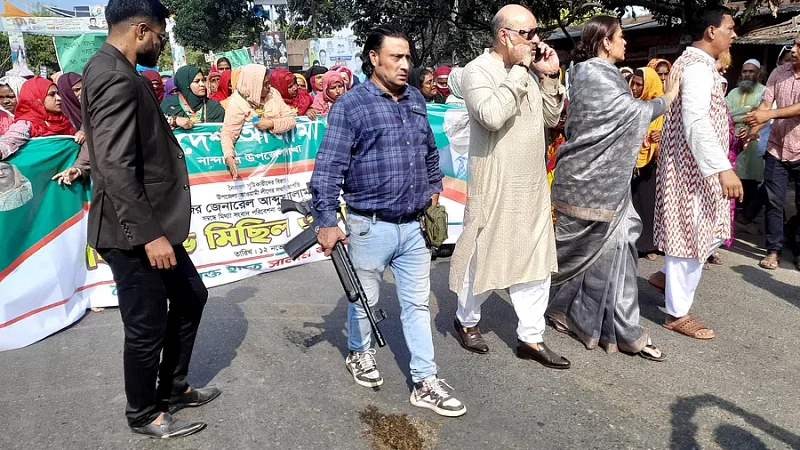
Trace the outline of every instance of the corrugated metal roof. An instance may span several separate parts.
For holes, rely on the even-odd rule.
[[[792,45],[800,30],[800,16],[797,16],[792,19],[780,24],[775,25],[755,30],[740,37],[735,42],[735,44],[754,45]]]
[[[655,28],[662,26],[661,24],[654,20],[651,14],[634,17],[622,18],[622,28],[627,31],[644,29]],[[575,26],[567,27],[570,36],[575,37],[580,37],[583,26],[581,25]],[[566,35],[562,31],[558,30],[547,36],[546,40],[555,40],[566,39]]]

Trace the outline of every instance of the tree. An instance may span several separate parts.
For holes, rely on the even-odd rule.
[[[288,6],[279,8],[278,22],[287,33],[287,38],[294,39],[304,39],[318,37],[322,35],[329,35],[336,31],[345,27],[353,21],[352,6],[352,0],[288,0]]]
[[[412,43],[412,58],[415,65],[428,65],[446,61],[456,62],[471,60],[492,42],[490,22],[499,9],[508,3],[504,0],[415,0],[410,2],[398,0],[359,0],[353,8],[354,30],[362,39],[376,24],[390,22],[400,24]],[[585,19],[599,8],[594,4],[585,4],[583,0],[545,0],[521,4],[530,8],[544,29],[563,28]]]
[[[205,61],[205,55],[201,51],[188,47],[184,47],[187,64],[199,67],[207,74],[208,69],[210,68],[210,64]],[[169,44],[167,44],[159,58],[158,63],[159,70],[164,71],[169,71],[173,70],[171,48]]]
[[[181,44],[204,52],[237,48],[251,44],[259,39],[260,34],[264,29],[264,21],[250,12],[246,0],[164,0],[163,2],[174,15],[176,35]]]

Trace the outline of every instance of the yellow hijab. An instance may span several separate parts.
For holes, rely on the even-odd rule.
[[[649,164],[656,153],[658,148],[658,144],[650,142],[650,136],[653,131],[661,131],[664,123],[664,117],[663,115],[652,121],[648,129],[646,136],[639,153],[637,161],[636,168],[641,168]],[[650,67],[639,68],[643,73],[644,87],[640,99],[644,101],[648,101],[664,95],[663,85],[656,71]]]
[[[242,71],[241,69],[233,69],[231,75],[231,84],[232,88],[230,92],[235,93],[239,76],[241,75]],[[227,104],[230,97],[221,102],[223,108],[227,108]]]

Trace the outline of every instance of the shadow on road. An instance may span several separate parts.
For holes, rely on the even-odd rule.
[[[797,307],[800,307],[800,289],[796,286],[777,280],[772,276],[772,273],[758,267],[752,266],[739,265],[731,268],[735,273],[742,275],[742,279],[747,282],[766,291],[775,296]]]
[[[405,342],[400,318],[401,312],[395,286],[384,279],[381,284],[379,301],[373,309],[375,316],[379,317],[378,309],[383,309],[388,317],[378,325],[398,366],[409,381],[410,387],[410,371],[409,367],[410,355]],[[326,342],[338,349],[344,360],[349,352],[347,327],[349,302],[346,296],[342,295],[337,303],[336,307],[328,314],[322,317],[322,321],[318,323],[310,322],[304,322],[304,328],[316,328],[320,332],[303,339],[301,343],[304,347],[309,348],[321,342]],[[379,350],[373,337],[372,346]],[[334,289],[342,289],[338,282]],[[297,344],[292,338],[293,343]]]
[[[517,345],[517,338],[516,331],[518,320],[513,306],[507,301],[494,292],[482,306],[482,314],[479,326],[482,333],[486,334],[493,332],[515,352]],[[454,339],[458,339],[454,327],[454,318],[457,310],[458,296],[449,289],[449,264],[440,262],[432,266],[431,284],[438,303],[438,313],[434,320],[436,330],[443,335],[449,335]]]
[[[760,416],[749,412],[731,402],[710,394],[682,398],[670,407],[672,415],[672,430],[669,447],[673,450],[686,450],[702,448],[697,438],[698,426],[692,421],[701,408],[714,407],[722,409],[741,418],[751,426],[765,433],[782,442],[791,448],[800,448],[800,436],[790,431],[769,422]],[[755,436],[739,427],[731,425],[720,425],[715,431],[715,440],[723,449],[757,449],[766,448],[763,442]]]
[[[256,288],[244,286],[231,289],[224,298],[216,296],[208,298],[203,314],[204,319],[201,323],[194,348],[189,375],[193,386],[204,386],[208,384],[224,369],[229,367],[237,355],[237,351],[247,335],[248,323],[240,304],[251,298],[258,292]]]

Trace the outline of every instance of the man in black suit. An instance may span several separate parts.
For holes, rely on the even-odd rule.
[[[125,334],[124,367],[128,422],[133,432],[160,438],[186,436],[204,429],[205,423],[189,423],[175,419],[171,414],[182,408],[199,406],[216,398],[220,392],[215,388],[194,389],[187,384],[187,376],[192,350],[208,292],[182,244],[189,232],[191,202],[188,174],[183,152],[172,132],[177,123],[174,117],[167,118],[162,113],[150,82],[135,71],[136,64],[154,67],[166,41],[165,22],[168,12],[158,0],[111,0],[105,11],[110,30],[107,40],[84,68],[82,99],[84,124],[90,157],[93,183],[87,240],[101,255],[113,272]]]

